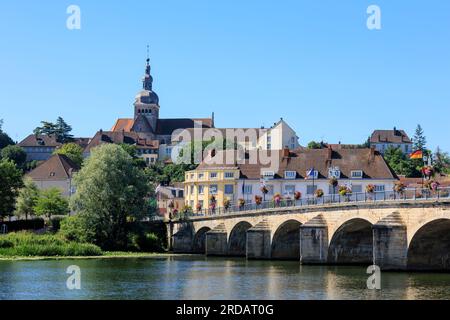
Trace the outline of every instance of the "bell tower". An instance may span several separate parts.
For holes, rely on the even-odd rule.
[[[142,124],[138,126],[135,130],[144,132],[150,130],[155,133],[156,129],[157,123],[159,116],[159,98],[157,94],[152,90],[153,79],[151,75],[151,71],[150,60],[148,56],[146,62],[145,74],[142,81],[142,89],[136,96],[134,106],[134,116],[135,122],[139,116],[144,116],[147,120],[151,128]]]

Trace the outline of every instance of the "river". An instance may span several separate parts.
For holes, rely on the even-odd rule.
[[[366,283],[368,276],[365,267],[300,266],[298,262],[266,261],[248,261],[244,259],[208,258],[201,256],[163,256],[152,258],[129,258],[31,261],[0,261],[0,299],[178,299],[281,299],[285,300],[310,299],[450,299],[450,274],[382,272],[381,277],[381,290],[367,290]],[[72,265],[80,266],[81,273],[81,290],[67,290],[66,281],[70,275],[66,274],[66,268]]]

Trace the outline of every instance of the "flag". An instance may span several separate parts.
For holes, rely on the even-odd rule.
[[[308,170],[307,169],[305,180],[306,180],[310,178],[314,178],[315,174],[314,176],[315,171],[314,167],[312,168]]]
[[[418,150],[414,152],[410,155],[410,159],[423,159],[423,154],[422,150]]]

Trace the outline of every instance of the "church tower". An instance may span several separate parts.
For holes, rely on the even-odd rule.
[[[156,132],[157,127],[157,123],[159,116],[159,98],[157,94],[152,91],[152,87],[153,79],[151,75],[150,59],[147,57],[146,64],[145,74],[142,83],[143,81],[142,90],[136,96],[134,106],[134,116],[135,124],[133,127],[134,131],[139,132]]]

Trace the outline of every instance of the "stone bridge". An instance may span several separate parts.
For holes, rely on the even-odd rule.
[[[378,265],[384,270],[450,270],[450,199],[442,200],[395,201],[389,202],[338,204],[300,208],[296,207],[271,209],[202,217],[192,217],[187,220],[175,220],[168,223],[171,249],[177,253],[197,253],[212,256],[226,256],[245,257],[249,259],[268,259],[297,260],[304,264],[350,264]]]

